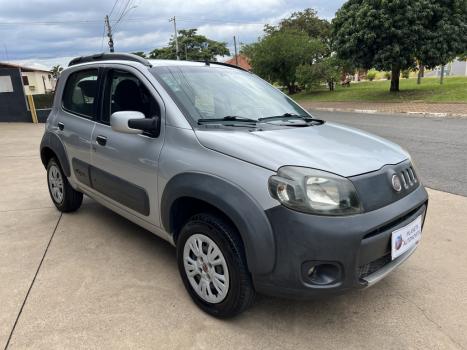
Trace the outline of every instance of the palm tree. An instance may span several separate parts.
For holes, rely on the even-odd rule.
[[[53,77],[57,79],[62,71],[63,71],[63,67],[59,64],[54,66],[53,66],[51,70]]]

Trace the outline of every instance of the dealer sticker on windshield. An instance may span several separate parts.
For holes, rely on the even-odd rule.
[[[397,230],[392,232],[391,246],[392,246],[391,254],[393,260],[400,256],[415,246],[419,242],[421,238],[422,226],[422,217],[421,215],[414,220],[414,221],[403,227]]]

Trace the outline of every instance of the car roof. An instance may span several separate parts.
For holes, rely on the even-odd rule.
[[[68,66],[71,67],[86,65],[96,65],[108,63],[122,63],[133,66],[138,65],[146,66],[146,68],[169,66],[196,66],[200,67],[205,66],[228,67],[234,69],[244,70],[243,68],[233,65],[221,62],[197,61],[167,60],[169,59],[146,59],[133,54],[123,53],[101,53],[92,55],[78,57],[71,60]]]

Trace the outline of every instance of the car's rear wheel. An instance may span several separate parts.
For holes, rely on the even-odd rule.
[[[177,242],[177,257],[179,270],[185,286],[195,303],[204,311],[216,317],[225,318],[237,315],[251,305],[255,294],[244,256],[242,244],[235,229],[221,218],[211,214],[200,214],[192,217],[182,229]]]
[[[76,211],[81,205],[83,198],[83,194],[72,188],[62,170],[58,162],[53,157],[49,162],[47,168],[47,176],[49,192],[52,200],[57,209],[63,212],[69,212]]]

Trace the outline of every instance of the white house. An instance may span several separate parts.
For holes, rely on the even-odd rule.
[[[0,68],[17,68],[20,70],[22,78],[24,90],[26,95],[33,95],[49,93],[53,91],[55,87],[55,80],[52,75],[53,74],[49,71],[35,68],[31,68],[9,63],[0,62]]]

